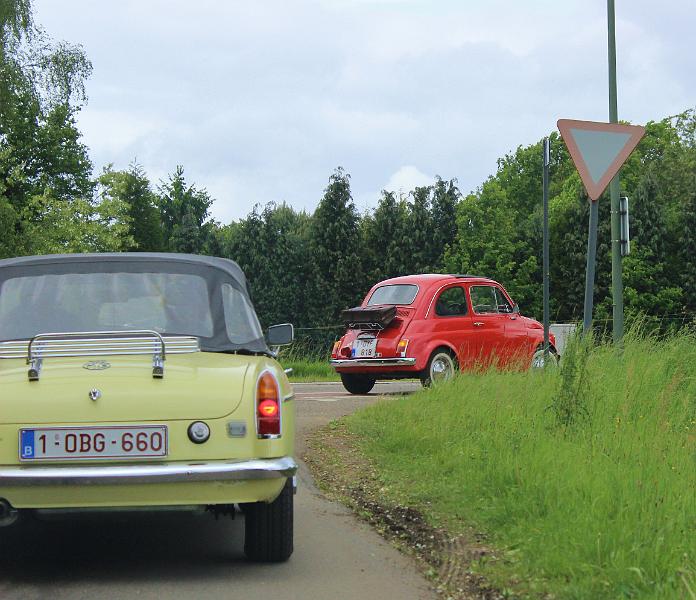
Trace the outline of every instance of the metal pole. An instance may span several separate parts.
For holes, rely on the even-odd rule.
[[[583,336],[590,332],[592,326],[593,310],[593,301],[595,277],[596,256],[598,223],[598,201],[590,201],[590,210],[588,235],[586,278],[584,308]]]
[[[549,246],[549,178],[550,152],[550,139],[545,137],[543,145],[543,316],[544,338],[544,365],[548,364],[549,354],[549,346],[550,310],[549,306],[550,300],[550,269]]]
[[[619,343],[623,337],[624,325],[622,271],[622,264],[620,234],[620,177],[618,173],[610,183],[611,212],[612,279],[613,315],[613,337],[615,343]],[[609,78],[609,114],[610,122],[618,123],[616,63],[615,16],[614,0],[607,0],[608,26],[608,56]]]

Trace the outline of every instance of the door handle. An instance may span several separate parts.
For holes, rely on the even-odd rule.
[[[473,325],[477,327],[483,326],[485,324],[482,322],[474,322]]]

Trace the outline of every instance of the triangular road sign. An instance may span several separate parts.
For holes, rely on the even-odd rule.
[[[558,128],[578,171],[590,198],[594,201],[599,198],[645,133],[645,127],[610,123],[560,119],[557,123]]]

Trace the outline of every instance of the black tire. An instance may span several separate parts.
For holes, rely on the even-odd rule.
[[[440,381],[451,379],[459,371],[459,367],[457,359],[453,352],[447,348],[438,348],[432,354],[425,369],[421,372],[420,377],[421,382],[424,387],[429,387],[433,385],[437,385]],[[441,377],[438,377],[435,372],[435,367],[441,364],[446,365],[448,373]]]
[[[294,491],[292,481],[289,477],[280,495],[271,503],[260,502],[247,504],[243,506],[245,517],[245,534],[244,551],[246,556],[249,560],[261,562],[283,562],[289,559],[293,551],[293,509]]]
[[[377,378],[362,374],[352,374],[340,373],[341,379],[344,388],[351,394],[363,395],[369,393],[373,388]]]

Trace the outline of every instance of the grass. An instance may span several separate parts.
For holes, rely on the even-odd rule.
[[[322,338],[318,340],[306,336],[297,338],[292,345],[282,348],[277,359],[285,369],[292,369],[289,379],[293,382],[309,382],[340,381],[340,378],[330,365],[330,354],[333,338]]]
[[[377,404],[348,418],[348,427],[361,438],[364,452],[376,464],[386,488],[401,501],[423,510],[432,522],[460,532],[475,526],[497,550],[496,558],[475,566],[493,581],[516,596],[574,598],[696,598],[696,336],[686,333],[662,340],[633,334],[627,337],[622,353],[607,345],[576,344],[567,352],[560,372],[464,374],[444,386],[393,402]]]
[[[281,364],[285,369],[292,368],[293,370],[289,377],[290,381],[295,382],[311,382],[334,381],[341,381],[338,375],[330,365],[328,361],[320,361],[308,359],[299,359],[283,360],[281,357]]]

